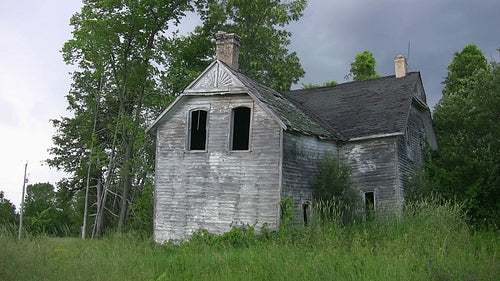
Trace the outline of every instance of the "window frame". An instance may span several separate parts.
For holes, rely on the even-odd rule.
[[[186,137],[185,151],[196,153],[202,152],[206,152],[208,151],[208,147],[209,125],[209,113],[210,111],[208,107],[197,107],[189,110],[187,116]],[[205,129],[205,138],[204,149],[191,149],[192,133],[191,126],[192,128],[192,116],[195,111],[202,111],[206,112]]]
[[[252,138],[253,116],[253,108],[251,105],[247,104],[242,104],[231,107],[230,114],[229,130],[228,151],[233,152],[249,152],[251,151],[252,143]],[[245,108],[249,110],[249,114],[248,119],[249,117],[248,132],[248,145],[247,149],[233,149],[234,133],[234,119],[236,110],[240,108]]]

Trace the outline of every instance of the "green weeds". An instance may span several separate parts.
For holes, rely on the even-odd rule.
[[[452,204],[439,205],[425,202],[408,206],[402,216],[342,225],[335,223],[316,223],[310,226],[286,227],[277,232],[265,231],[257,235],[253,226],[236,227],[226,234],[218,236],[202,231],[195,233],[191,239],[176,245],[172,243],[158,245],[150,239],[127,233],[111,235],[99,240],[85,240],[70,238],[31,237],[19,240],[9,231],[0,234],[0,279],[5,280],[178,280],[496,280],[500,273],[500,263],[498,259],[500,248],[500,239],[497,231],[476,231],[469,228],[460,207]]]

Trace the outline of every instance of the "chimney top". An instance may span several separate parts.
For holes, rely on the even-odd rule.
[[[216,35],[216,59],[223,61],[235,70],[238,70],[238,58],[240,42],[240,38],[237,34],[233,33],[227,33],[222,31],[218,31]]]
[[[405,77],[408,72],[408,66],[406,58],[402,55],[398,55],[394,57],[395,69],[395,74],[396,78],[400,78]]]

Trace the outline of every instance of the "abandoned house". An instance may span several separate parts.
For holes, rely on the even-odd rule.
[[[304,215],[313,200],[310,181],[326,151],[340,154],[346,158],[352,170],[351,180],[366,203],[373,204],[375,212],[401,211],[404,201],[404,183],[411,170],[422,164],[425,143],[437,150],[437,143],[420,73],[407,71],[406,59],[402,56],[395,56],[395,75],[362,81],[348,82],[334,86],[279,92],[257,82],[238,71],[239,36],[218,31],[216,45],[216,60],[178,96],[147,130],[156,134],[156,157],[154,217],[154,237],[157,242],[184,239],[200,228],[219,234],[228,231],[233,223],[257,224],[257,228],[265,223],[269,229],[278,229],[280,221],[280,201],[284,198],[294,197],[294,217],[297,224],[308,218]]]

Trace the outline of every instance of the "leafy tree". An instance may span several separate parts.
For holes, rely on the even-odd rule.
[[[350,77],[352,77],[354,81],[358,81],[380,77],[375,69],[376,61],[371,52],[366,50],[360,53],[355,56],[355,61],[350,64],[351,66],[349,74],[347,74],[345,78],[347,79]]]
[[[447,76],[443,82],[445,86],[443,90],[443,95],[452,95],[450,94],[467,95],[479,71],[488,69],[489,65],[481,50],[474,44],[468,44],[463,47],[462,52],[455,52],[453,59],[448,68],[448,72]]]
[[[337,85],[338,83],[337,81],[333,80],[329,80],[324,82],[320,85],[321,84],[306,83],[308,84],[302,83],[302,88],[305,89],[320,87],[333,86]]]
[[[280,1],[276,0],[259,0],[255,1],[237,0],[198,0],[196,6],[197,10],[204,24],[196,28],[194,32],[186,36],[176,36],[166,49],[169,71],[165,84],[179,92],[213,60],[215,53],[215,43],[213,39],[217,31],[221,30],[238,34],[241,38],[239,53],[239,71],[268,86],[278,90],[289,90],[294,83],[304,76],[304,71],[295,52],[289,52],[287,47],[290,43],[291,32],[285,30],[286,25],[300,18],[307,4],[307,0]]]
[[[90,210],[94,215],[93,234],[99,236],[105,228],[115,225],[118,231],[125,222],[129,214],[129,203],[134,201],[133,196],[144,187],[145,182],[151,177],[154,163],[154,147],[153,140],[143,132],[145,128],[172,99],[161,87],[160,82],[164,74],[164,62],[159,48],[167,39],[165,33],[172,24],[178,23],[186,11],[192,10],[191,1],[186,0],[166,1],[154,1],[85,0],[80,12],[73,15],[69,24],[74,28],[73,38],[65,43],[62,51],[65,62],[78,67],[72,74],[73,83],[68,98],[68,110],[73,113],[71,117],[64,117],[52,121],[58,132],[53,136],[54,146],[50,151],[54,158],[48,160],[49,165],[60,168],[71,175],[60,184],[60,188],[66,190],[66,195],[81,201],[85,199],[86,189],[89,189]],[[80,202],[75,202],[75,207],[85,205]]]
[[[433,160],[428,169],[437,193],[446,199],[456,199],[465,203],[472,219],[475,223],[492,223],[496,225],[500,225],[500,166],[500,65],[493,61],[490,67],[484,67],[478,69],[467,64],[463,65],[463,69],[458,68],[457,55],[448,69],[462,73],[468,72],[464,69],[474,69],[472,76],[467,77],[463,76],[467,83],[456,83],[448,78],[459,76],[450,72],[444,84],[451,85],[448,89],[456,89],[443,95],[434,112],[434,123],[440,146],[440,152],[432,158]],[[477,60],[471,60],[470,64],[474,65]],[[466,48],[472,48],[468,44]]]
[[[26,198],[25,200],[23,218],[25,219],[27,228],[34,234],[66,235],[68,233],[65,232],[69,222],[63,211],[57,203],[56,194],[53,186],[49,183],[39,183],[26,186]]]
[[[15,224],[17,220],[17,217],[15,211],[15,206],[8,199],[4,198],[4,192],[0,190],[0,224]]]

